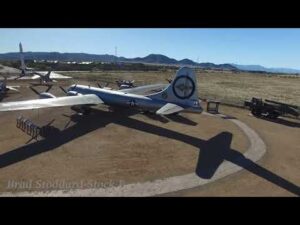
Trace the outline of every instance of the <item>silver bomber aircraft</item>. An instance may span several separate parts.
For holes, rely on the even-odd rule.
[[[107,89],[75,84],[70,86],[66,91],[67,96],[61,97],[56,97],[51,94],[40,95],[40,99],[0,103],[0,111],[5,111],[24,110],[44,108],[54,107],[71,106],[80,107],[84,109],[94,105],[103,104],[110,106],[115,106],[130,107],[147,112],[151,112],[162,115],[166,115],[178,113],[182,111],[201,113],[203,109],[202,109],[200,101],[198,97],[196,77],[194,71],[186,66],[178,70],[174,79],[162,90],[156,93],[145,95],[141,94],[143,86],[137,87],[139,94],[134,93],[136,88],[117,90],[109,90]]]

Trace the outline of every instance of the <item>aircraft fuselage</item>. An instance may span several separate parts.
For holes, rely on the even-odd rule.
[[[131,107],[145,111],[155,112],[169,102],[163,100],[155,99],[151,98],[151,96],[145,96],[128,93],[123,93],[118,91],[112,90],[108,90],[100,88],[93,87],[82,85],[72,85],[68,90],[69,93],[86,95],[87,94],[94,94],[98,96],[106,105],[112,106],[116,106]],[[181,105],[186,111],[191,112],[196,112],[198,113],[202,111],[202,107],[188,107],[185,105]]]

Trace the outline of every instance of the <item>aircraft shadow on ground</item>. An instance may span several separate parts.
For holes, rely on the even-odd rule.
[[[205,179],[211,179],[221,164],[226,160],[231,162],[284,189],[296,195],[300,196],[300,188],[294,184],[264,168],[252,161],[244,157],[244,155],[230,147],[232,139],[232,134],[228,132],[222,132],[209,140],[205,140],[171,130],[128,117],[134,113],[129,111],[115,112],[107,112],[98,110],[94,110],[92,114],[86,117],[74,117],[75,124],[43,140],[20,147],[0,155],[0,168],[3,168],[15,163],[22,161],[39,154],[53,150],[58,147],[88,133],[112,123],[140,131],[180,141],[193,146],[199,149],[199,156],[195,171],[198,176]]]

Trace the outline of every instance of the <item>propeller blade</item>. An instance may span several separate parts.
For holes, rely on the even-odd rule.
[[[66,117],[71,118],[71,116],[70,115],[62,114],[62,115]]]
[[[66,94],[67,94],[67,91],[61,86],[59,86],[62,91]]]
[[[48,92],[52,87],[52,85],[49,85],[46,91],[44,92]]]
[[[35,94],[40,95],[40,94],[37,90],[30,86],[30,88]]]

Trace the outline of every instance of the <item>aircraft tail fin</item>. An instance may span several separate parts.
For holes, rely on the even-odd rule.
[[[194,112],[202,112],[202,106],[201,108],[200,103],[198,96],[196,76],[194,72],[191,68],[185,67],[181,67],[177,72],[175,77],[163,91],[153,94],[147,96],[153,99],[163,100],[169,103],[175,104],[185,109],[190,109]]]
[[[25,72],[26,68],[25,61],[24,60],[24,56],[22,44],[20,41],[19,46],[20,53],[21,67],[22,73]]]

